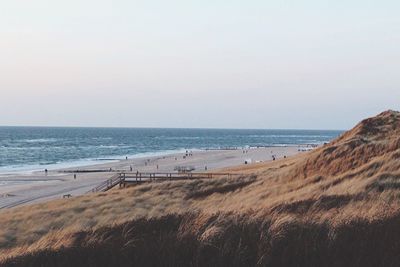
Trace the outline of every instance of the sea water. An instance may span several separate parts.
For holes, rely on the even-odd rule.
[[[166,129],[144,128],[86,128],[52,127],[0,127],[0,173],[23,171],[58,168],[85,165],[107,161],[118,160],[127,157],[137,157],[153,155],[163,155],[188,150],[193,150],[271,146],[277,146],[319,144],[328,142],[340,135],[342,131],[318,130],[261,130],[209,129]]]

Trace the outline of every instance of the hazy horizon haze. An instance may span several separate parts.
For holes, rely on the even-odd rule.
[[[300,2],[253,1],[245,3],[241,1],[110,1],[61,1],[40,0],[3,2],[0,6],[0,116],[0,125],[19,126],[69,126],[112,127],[292,129],[348,129],[364,118],[373,116],[387,109],[400,110],[400,2],[384,0],[379,2],[354,0],[339,2],[308,0]]]

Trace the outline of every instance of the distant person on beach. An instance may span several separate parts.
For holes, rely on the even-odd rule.
[[[74,179],[78,178],[77,177],[76,173],[75,175],[74,173]]]
[[[128,160],[128,157],[126,155],[126,160]]]
[[[131,165],[130,168],[131,173],[133,169]]]
[[[48,170],[46,168],[45,170],[45,174],[47,175],[48,174]]]

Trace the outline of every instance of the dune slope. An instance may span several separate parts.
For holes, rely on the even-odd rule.
[[[400,112],[386,111],[373,118],[367,119],[332,142],[306,154],[270,163],[257,164],[244,168],[240,167],[229,170],[245,174],[241,178],[196,181],[185,181],[150,184],[113,192],[85,196],[66,201],[61,200],[33,206],[18,208],[0,213],[0,266],[239,266],[400,266],[400,260],[400,164]]]

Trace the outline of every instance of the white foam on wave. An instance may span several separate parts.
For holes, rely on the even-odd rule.
[[[35,139],[22,139],[17,142],[33,143],[42,143],[55,142],[59,140],[55,138],[39,138]]]

